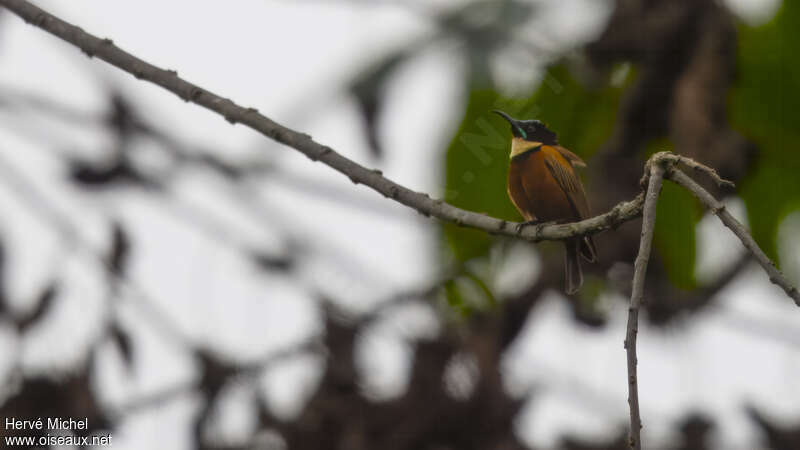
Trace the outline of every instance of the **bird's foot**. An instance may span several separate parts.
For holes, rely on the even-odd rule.
[[[536,219],[538,220],[532,220],[524,222],[518,224],[516,228],[518,234],[520,234],[523,230],[525,228],[529,226],[536,226],[538,230],[542,226],[553,223],[554,222],[541,222],[543,221]]]
[[[522,233],[523,229],[529,226],[535,226],[538,234],[544,227],[557,224],[559,222],[555,221],[532,220],[524,222],[518,224],[516,228],[518,234]]]
[[[537,233],[540,233],[542,230],[544,228],[551,225],[555,225],[559,223],[556,221],[539,221],[535,224]]]
[[[533,221],[528,221],[519,223],[517,224],[516,229],[517,234],[521,234],[524,228],[528,226],[532,226],[536,224],[538,222],[535,220],[531,220]]]

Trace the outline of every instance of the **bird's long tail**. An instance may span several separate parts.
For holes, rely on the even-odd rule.
[[[583,276],[579,258],[579,249],[582,244],[583,238],[578,238],[565,241],[565,265],[566,293],[571,295],[579,290],[583,283]]]

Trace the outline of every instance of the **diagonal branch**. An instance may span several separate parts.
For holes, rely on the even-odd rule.
[[[98,38],[24,0],[0,0],[0,4],[30,23],[78,47],[90,57],[95,56],[141,79],[149,81],[175,94],[185,101],[197,104],[221,115],[232,124],[240,123],[272,139],[295,149],[314,161],[319,161],[350,178],[353,183],[367,186],[383,195],[411,208],[426,216],[432,216],[446,222],[482,230],[494,234],[519,237],[531,241],[560,240],[578,235],[591,234],[613,228],[640,215],[644,196],[639,196],[630,201],[620,203],[609,212],[577,223],[531,227],[521,227],[514,223],[461,209],[426,194],[411,190],[383,176],[380,171],[367,168],[343,156],[332,149],[313,140],[309,135],[287,128],[259,113],[256,109],[239,106],[230,100],[184,80],[173,70],[161,69],[115,46],[112,40]]]
[[[628,401],[630,409],[630,428],[629,443],[630,447],[637,450],[641,449],[640,431],[642,427],[639,404],[638,393],[637,359],[636,350],[638,327],[638,314],[643,299],[645,278],[650,255],[656,215],[656,207],[662,184],[664,169],[657,159],[654,164],[649,164],[649,181],[644,204],[642,227],[639,249],[634,266],[634,274],[630,305],[628,315],[626,338],[624,344],[627,355],[628,389]]]
[[[666,174],[667,178],[691,192],[734,233],[740,239],[747,250],[752,254],[768,275],[771,282],[781,287],[790,298],[794,299],[795,303],[800,307],[800,292],[785,277],[761,249],[743,225],[730,214],[724,205],[716,199],[707,191],[685,174],[679,170],[670,169]]]

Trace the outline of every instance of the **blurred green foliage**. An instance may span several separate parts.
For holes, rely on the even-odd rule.
[[[501,218],[515,220],[518,216],[513,206],[506,197],[504,182],[507,172],[506,148],[509,144],[506,129],[500,123],[501,118],[494,119],[491,111],[510,101],[493,91],[486,89],[475,89],[470,92],[463,119],[446,153],[446,183],[445,200],[459,207]],[[449,250],[458,262],[464,262],[475,257],[482,256],[488,252],[490,239],[486,234],[472,229],[462,228],[447,223],[444,227],[444,235]]]
[[[788,214],[800,208],[800,154],[795,147],[800,140],[800,61],[793,53],[795,45],[800,41],[800,4],[796,1],[784,1],[780,10],[770,22],[758,27],[743,26],[740,31],[738,62],[738,78],[730,99],[730,115],[733,126],[758,146],[760,153],[757,163],[746,180],[740,186],[740,192],[747,206],[749,224],[757,242],[774,261],[779,261],[776,242],[778,225]]]
[[[558,133],[560,143],[583,157],[588,157],[611,135],[622,87],[605,87],[589,89],[574,79],[564,65],[557,65],[549,69],[541,84],[531,97],[523,98],[506,98],[492,89],[474,89],[470,91],[463,119],[446,152],[446,186],[445,199],[458,207],[509,220],[520,221],[520,216],[508,198],[506,188],[511,132],[506,121],[490,111],[500,109],[518,118],[538,118]],[[486,255],[492,239],[482,232],[445,223],[444,235],[449,253],[460,263]]]
[[[653,241],[656,248],[667,270],[667,275],[672,283],[676,286],[685,289],[690,289],[696,286],[695,268],[696,264],[696,226],[702,215],[700,205],[689,192],[669,182],[664,182],[657,206],[655,227]],[[674,146],[668,138],[652,140],[645,149],[646,158],[659,151],[673,150]]]
[[[520,221],[520,216],[508,198],[506,188],[511,132],[506,121],[492,113],[492,109],[500,109],[515,117],[527,119],[538,118],[559,134],[560,143],[584,157],[590,156],[611,135],[623,86],[605,86],[595,89],[588,88],[574,79],[564,65],[557,65],[549,69],[532,96],[515,98],[506,97],[491,89],[477,87],[469,92],[464,116],[458,129],[447,150],[445,169],[446,186],[445,199],[458,207],[509,220]],[[462,264],[474,258],[487,256],[492,240],[486,233],[445,223],[443,230],[448,255],[455,263]],[[453,304],[460,305],[455,292],[447,294]]]
[[[558,133],[560,143],[583,157],[588,157],[606,142],[614,128],[620,97],[636,76],[635,67],[622,66],[612,73],[611,81],[591,88],[576,80],[564,64],[551,66],[531,97],[510,98],[484,86],[469,90],[464,117],[446,152],[446,200],[459,207],[514,221],[522,220],[506,195],[506,181],[511,134],[506,121],[490,112],[496,107],[518,118],[542,120]],[[786,1],[772,21],[758,27],[740,26],[738,76],[730,97],[730,118],[734,128],[756,143],[760,150],[758,161],[739,188],[748,210],[750,226],[757,241],[773,260],[777,260],[776,236],[779,223],[788,214],[800,208],[800,154],[792,146],[800,140],[800,127],[797,120],[800,109],[800,59],[791,57],[792,46],[800,40],[800,2]],[[666,182],[658,206],[654,243],[662,258],[671,281],[678,287],[688,289],[695,287],[696,236],[695,229],[702,212],[688,192]],[[493,239],[482,232],[446,224],[442,227],[448,259],[462,264],[474,258],[486,258]],[[673,148],[665,138],[650,142],[642,155]],[[453,289],[450,302],[458,303],[457,290]]]
[[[676,286],[685,289],[690,289],[696,286],[695,272],[696,248],[696,226],[701,216],[698,211],[696,199],[687,191],[671,182],[665,182],[658,200],[654,236],[654,243],[667,270],[667,275],[672,283]]]

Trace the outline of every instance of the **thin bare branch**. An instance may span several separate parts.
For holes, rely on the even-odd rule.
[[[626,337],[624,345],[627,353],[627,363],[630,416],[630,428],[629,443],[630,447],[637,450],[641,449],[640,431],[642,427],[639,404],[638,393],[637,357],[636,350],[638,327],[638,314],[643,298],[645,277],[650,256],[652,240],[655,224],[657,200],[661,189],[664,172],[663,166],[656,160],[654,164],[648,164],[649,170],[649,181],[645,199],[643,214],[642,229],[638,254],[634,266],[633,286],[628,316]]]
[[[654,163],[663,164],[668,163],[670,169],[679,164],[696,172],[700,172],[705,174],[714,181],[719,188],[736,188],[734,183],[721,177],[714,169],[687,157],[667,151],[663,151],[652,155],[648,162],[648,166]],[[650,173],[648,169],[646,169],[640,182],[643,187]]]
[[[760,248],[744,226],[729,213],[724,205],[716,199],[707,191],[685,174],[678,170],[670,169],[666,174],[667,178],[688,190],[694,195],[732,231],[742,242],[746,248],[767,273],[771,282],[781,287],[790,298],[794,299],[795,303],[800,307],[800,293],[796,287],[792,285]]]
[[[592,234],[615,227],[640,215],[643,197],[620,203],[609,212],[577,223],[518,228],[519,224],[460,209],[439,199],[433,199],[427,194],[413,191],[383,176],[380,171],[367,168],[341,155],[329,147],[316,142],[308,135],[285,127],[259,113],[256,109],[242,107],[227,99],[182,79],[174,70],[161,69],[120,49],[109,39],[101,39],[52,15],[25,0],[0,0],[0,4],[30,23],[78,47],[90,57],[95,56],[141,79],[149,81],[175,94],[186,102],[191,102],[220,114],[232,124],[240,123],[272,139],[295,149],[314,161],[319,161],[350,178],[353,183],[367,186],[387,197],[416,210],[422,214],[461,226],[475,228],[494,234],[513,236],[532,241],[551,240],[560,240],[578,235]]]

